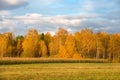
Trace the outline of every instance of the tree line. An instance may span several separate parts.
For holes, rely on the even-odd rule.
[[[120,35],[119,33],[109,34],[105,32],[99,32],[95,33],[90,29],[83,29],[78,32],[76,32],[73,34],[62,28],[59,28],[57,32],[56,32],[54,36],[50,36],[52,35],[48,32],[46,34],[42,33],[40,35],[36,29],[30,29],[25,36],[13,36],[15,35],[11,32],[7,32],[0,34],[0,56],[1,58],[6,57],[35,57],[37,58],[41,57],[45,57],[64,58],[69,58],[88,59],[108,59],[109,62],[120,62]]]

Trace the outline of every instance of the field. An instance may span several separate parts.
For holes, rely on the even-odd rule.
[[[118,63],[36,63],[32,64],[14,64],[4,65],[0,65],[0,80],[120,80],[120,64]]]

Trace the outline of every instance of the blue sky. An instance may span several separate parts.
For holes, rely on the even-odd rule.
[[[78,0],[34,0],[36,1],[32,0],[28,0],[28,3],[32,3],[27,6],[23,8],[25,9],[21,8],[21,9],[24,11],[19,13],[18,10],[15,10],[15,14],[19,14],[32,13],[36,13],[49,15],[53,15],[68,14],[75,14],[73,13],[77,14],[75,13],[79,11],[75,8],[80,7],[79,3],[81,2]]]
[[[39,32],[50,32],[53,34],[56,32],[59,27],[65,28],[66,29],[71,32],[79,31],[80,29],[85,28],[90,28],[94,30],[95,32],[100,31],[105,31],[109,33],[113,33],[120,32],[120,0],[0,0],[0,33],[1,33],[9,31],[13,32],[18,35],[19,34],[25,34],[28,29],[34,28],[38,29]]]

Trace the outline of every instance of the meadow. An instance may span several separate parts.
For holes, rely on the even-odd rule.
[[[90,62],[92,63],[84,62],[62,62],[64,63],[60,62],[49,62],[49,60],[47,60],[48,62],[33,63],[15,64],[1,64],[0,67],[0,80],[120,80],[120,64],[118,63],[100,63]]]

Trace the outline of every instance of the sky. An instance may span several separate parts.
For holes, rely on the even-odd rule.
[[[72,33],[79,31],[84,28],[89,28],[93,30],[94,32],[103,31],[110,33],[120,33],[120,0],[0,0],[0,33],[8,32],[12,32],[16,35],[24,35],[30,29],[36,29],[41,33],[45,32],[43,33],[49,32],[53,35],[58,29],[59,28],[61,27],[67,30]]]

